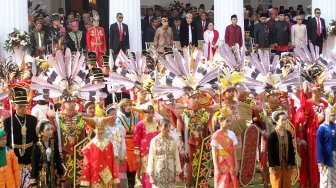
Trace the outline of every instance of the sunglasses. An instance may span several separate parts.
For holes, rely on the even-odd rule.
[[[321,12],[316,12],[316,14],[321,14]]]
[[[124,18],[122,17],[117,17],[122,19]]]
[[[299,20],[303,20],[301,19],[296,19]]]

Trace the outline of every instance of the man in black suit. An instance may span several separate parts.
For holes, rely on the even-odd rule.
[[[147,14],[144,18],[144,28],[148,28],[150,26],[150,22],[153,17],[153,8],[148,8],[147,10]]]
[[[120,50],[127,51],[125,50],[129,49],[129,36],[128,27],[126,24],[122,23],[123,18],[123,14],[121,13],[117,13],[116,19],[117,17],[117,22],[113,24],[111,24],[110,29],[110,48],[115,55],[117,55],[118,54]]]
[[[198,46],[197,37],[197,30],[195,26],[194,26],[192,22],[193,22],[193,18],[192,14],[188,13],[186,16],[186,21],[185,19],[181,25],[180,33],[180,37],[181,47],[187,47],[190,45],[197,47]]]
[[[320,54],[322,53],[323,41],[327,39],[326,29],[325,24],[325,20],[322,18],[320,18],[321,12],[322,11],[318,8],[317,8],[314,10],[315,16],[316,17],[309,19],[308,26],[308,40],[315,45],[319,46]]]
[[[200,16],[200,20],[199,18],[195,23],[195,25],[197,29],[197,39],[199,40],[203,40],[203,35],[204,33],[207,29],[209,22],[206,20],[207,16],[205,12],[202,12]]]
[[[180,41],[180,27],[181,23],[180,19],[176,17],[174,20],[174,26],[172,27],[173,33],[173,40],[176,41]]]
[[[154,35],[155,37],[156,30],[158,27],[158,19],[156,17],[152,17],[154,18],[151,18],[151,24],[147,29],[145,33],[146,33],[146,38],[145,42],[154,42]]]

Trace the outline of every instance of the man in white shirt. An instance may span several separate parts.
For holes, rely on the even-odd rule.
[[[299,47],[303,45],[307,45],[308,43],[307,34],[307,30],[306,25],[303,24],[303,18],[305,18],[301,15],[298,15],[296,19],[297,20],[297,24],[293,25],[291,29],[291,42],[294,47]]]

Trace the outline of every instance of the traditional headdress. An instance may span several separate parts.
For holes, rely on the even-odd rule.
[[[70,49],[66,49],[64,57],[61,51],[56,52],[56,62],[50,54],[49,58],[54,68],[49,69],[47,75],[49,76],[46,78],[41,78],[34,76],[32,78],[33,84],[30,85],[31,88],[38,91],[43,94],[34,98],[36,100],[41,100],[45,99],[61,97],[65,101],[73,100],[77,97],[86,100],[93,100],[96,98],[102,97],[105,98],[106,94],[99,91],[101,89],[105,87],[104,83],[91,84],[92,78],[87,76],[88,72],[83,65],[84,63],[85,57],[79,52],[76,53],[73,58],[72,58]]]
[[[112,85],[112,87],[116,87],[121,88],[120,91],[127,90],[132,88],[139,89],[145,89],[144,87],[145,83],[149,81],[149,82],[153,80],[154,74],[154,73],[149,74],[145,74],[146,60],[147,59],[138,52],[136,55],[136,58],[134,58],[134,54],[129,51],[128,56],[129,54],[129,58],[121,51],[120,51],[117,59],[120,59],[121,65],[122,66],[118,68],[116,72],[110,72],[110,76],[107,78],[105,78],[108,84]]]
[[[54,13],[54,15],[53,13],[50,20],[52,21],[56,20],[60,20],[60,15],[58,13]]]
[[[91,74],[94,78],[94,80],[102,80],[104,79],[104,75],[102,69],[97,67],[95,67],[91,69]]]
[[[309,50],[305,45],[295,48],[294,51],[297,57],[297,59],[300,64],[301,76],[308,82],[311,89],[313,90],[320,89],[324,89],[327,91],[336,90],[335,83],[336,81],[334,73],[334,70],[336,66],[336,62],[335,59],[329,59],[322,57],[320,57],[319,52],[319,47],[317,46],[314,47],[310,42],[309,46]]]
[[[219,71],[220,86],[221,92],[225,92],[228,89],[233,88],[237,90],[238,85],[242,86],[242,84],[245,80],[245,79],[243,75],[245,71],[249,68],[245,66],[245,52],[244,47],[240,49],[238,44],[237,43],[234,47],[230,48],[228,44],[226,44],[218,49],[218,53],[221,58],[225,63],[223,68]]]
[[[105,68],[111,68],[109,63],[110,61],[110,59],[108,55],[103,55],[102,58],[102,66]]]
[[[225,106],[224,106],[221,108],[215,113],[214,118],[214,122],[217,123],[221,120],[220,119],[232,116],[232,113],[229,107]]]
[[[163,100],[170,100],[177,99],[183,95],[192,96],[192,95],[201,93],[202,91],[206,91],[212,93],[215,86],[216,88],[216,84],[218,73],[218,67],[209,70],[206,64],[202,64],[201,59],[201,53],[197,53],[197,55],[194,62],[192,64],[192,59],[189,52],[186,47],[183,51],[183,57],[177,49],[173,49],[173,55],[166,55],[165,59],[161,63],[166,69],[164,83],[160,85],[156,84],[154,88],[154,92],[160,95]]]
[[[93,21],[99,21],[100,19],[100,17],[97,11],[96,10],[92,10],[92,15]]]
[[[246,80],[245,85],[248,87],[252,94],[258,94],[264,92],[269,93],[273,93],[278,90],[288,92],[293,92],[296,87],[300,84],[299,74],[296,70],[292,72],[285,77],[283,77],[282,72],[279,65],[279,56],[275,55],[271,64],[270,57],[268,50],[264,52],[259,49],[257,54],[252,52],[248,59],[252,66],[252,70],[246,74]]]
[[[325,114],[325,121],[328,125],[329,123],[330,119],[329,121],[331,115],[334,114],[336,114],[336,104],[333,105],[333,106],[326,109]]]
[[[97,63],[97,56],[96,52],[92,51],[89,51],[87,54],[87,64],[92,64],[96,65]]]
[[[12,90],[12,101],[16,104],[24,104],[28,105],[29,103],[27,97],[28,99],[27,90],[28,89],[21,87],[13,87]]]

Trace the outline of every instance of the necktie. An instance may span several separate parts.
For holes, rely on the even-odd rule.
[[[119,38],[121,42],[122,40],[122,27],[120,23],[119,25]]]
[[[322,36],[321,35],[321,29],[320,20],[321,19],[317,18],[318,22],[318,37]]]
[[[205,22],[203,20],[202,22],[202,34],[204,34],[205,26]]]
[[[41,36],[39,32],[38,35],[38,39],[39,47],[43,47],[42,46]]]

